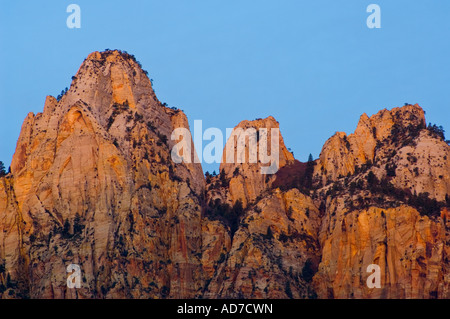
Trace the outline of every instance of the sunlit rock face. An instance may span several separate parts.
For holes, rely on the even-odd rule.
[[[169,137],[175,127],[188,127],[186,116],[181,111],[165,108],[156,98],[149,80],[133,57],[118,51],[90,53],[75,76],[68,92],[58,101],[52,97],[47,98],[43,113],[28,115],[24,122],[11,167],[12,174],[1,182],[0,255],[12,280],[18,282],[11,295],[38,298],[163,298],[192,298],[200,295],[202,284],[201,250],[202,246],[201,206],[204,189],[204,179],[200,164],[174,164],[169,152],[174,142]],[[82,289],[66,289],[66,266],[72,263],[79,264],[82,270]]]
[[[11,173],[0,179],[0,298],[449,298],[450,148],[438,130],[426,127],[424,112],[417,104],[381,111],[370,117],[363,113],[354,134],[338,132],[326,142],[318,159],[307,163],[297,161],[285,145],[281,133],[277,138],[276,173],[261,174],[267,163],[249,161],[252,150],[248,142],[242,149],[228,140],[218,174],[204,176],[200,163],[175,163],[171,151],[178,141],[170,139],[175,128],[190,129],[184,112],[160,104],[145,72],[133,56],[125,52],[109,51],[91,53],[81,66],[67,92],[57,98],[47,96],[42,114],[30,114],[25,118],[11,165]],[[238,140],[251,130],[268,129],[270,138],[266,141],[256,134],[256,150],[267,141],[269,154],[273,150],[270,129],[283,130],[274,117],[243,122],[236,126]],[[78,264],[81,270],[80,289],[67,288],[67,266]],[[367,287],[368,265],[379,265],[381,288]],[[228,152],[244,155],[245,161],[226,162]],[[193,148],[189,158],[196,158]]]
[[[440,135],[432,129],[427,129],[423,110],[417,105],[407,105],[390,111],[383,110],[370,117],[362,116],[354,134],[337,133],[325,143],[315,169],[316,191],[325,211],[319,235],[321,250],[321,262],[314,278],[314,287],[320,298],[449,298],[448,256],[449,250],[448,198],[450,191],[450,148]],[[381,289],[370,289],[365,282],[370,274],[367,270],[372,263],[381,267]]]

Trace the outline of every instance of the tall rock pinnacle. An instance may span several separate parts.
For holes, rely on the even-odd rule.
[[[28,115],[24,122],[12,163],[11,191],[1,196],[4,208],[0,239],[7,245],[0,251],[11,276],[22,280],[20,293],[35,297],[70,297],[73,292],[65,286],[65,268],[68,261],[79,264],[83,268],[85,286],[76,292],[83,297],[105,296],[122,297],[139,297],[144,289],[147,297],[194,297],[201,284],[200,260],[198,256],[201,252],[201,202],[204,191],[204,178],[200,164],[176,164],[171,161],[170,151],[175,142],[170,139],[171,133],[177,126],[189,129],[186,116],[181,111],[165,107],[156,98],[149,79],[132,56],[118,51],[93,52],[83,63],[75,77],[69,90],[58,101],[52,97],[47,97],[43,113]],[[188,276],[192,281],[180,281],[180,276]],[[16,220],[21,222],[11,224],[8,220]],[[118,276],[108,277],[113,272]]]
[[[262,167],[267,167],[272,163],[267,163],[263,164],[261,160],[260,143],[267,143],[268,152],[272,153],[271,146],[271,129],[279,129],[279,123],[271,116],[264,119],[259,119],[252,121],[242,121],[235,127],[236,137],[232,135],[227,142],[223,154],[223,158],[220,167],[220,171],[224,171],[226,178],[230,179],[230,194],[233,203],[240,199],[246,207],[248,202],[254,201],[264,190],[270,187],[270,182],[273,180],[274,174],[262,174]],[[273,160],[276,164],[277,169],[274,173],[280,168],[294,161],[292,153],[288,151],[284,143],[283,137],[280,132],[276,150],[272,151],[277,153]],[[254,164],[250,160],[250,149],[249,130],[254,129],[256,133],[255,147],[253,150],[256,154]],[[262,141],[260,137],[261,133],[260,129],[267,129],[267,140]],[[231,163],[227,162],[228,150],[232,150],[232,154],[236,160]],[[238,152],[242,153],[244,161],[241,163],[237,162]],[[246,142],[245,147],[238,147],[239,140]]]

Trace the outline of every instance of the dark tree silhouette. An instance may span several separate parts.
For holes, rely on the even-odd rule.
[[[3,162],[1,160],[0,163],[0,177],[2,177],[6,175],[5,167]]]
[[[265,236],[264,234],[264,238],[268,240],[269,240],[273,239],[273,233],[270,227],[270,225],[267,229],[267,232]]]
[[[226,177],[226,175],[224,169],[222,169],[220,173],[220,179],[222,188],[223,187],[228,187],[229,181]]]
[[[445,140],[445,131],[443,127],[442,126],[438,126],[435,124],[429,123],[428,127],[427,128],[429,132],[436,136],[437,136],[443,140]]]

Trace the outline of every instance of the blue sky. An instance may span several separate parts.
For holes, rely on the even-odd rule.
[[[11,160],[23,120],[28,112],[42,112],[46,95],[56,95],[67,86],[89,52],[108,48],[125,50],[135,55],[154,81],[154,87],[159,100],[184,110],[192,126],[195,119],[203,119],[203,128],[216,127],[223,129],[233,127],[242,120],[274,116],[279,122],[286,145],[292,149],[296,158],[305,162],[310,152],[317,158],[324,142],[336,131],[353,132],[362,113],[372,114],[381,109],[401,106],[405,103],[418,103],[425,109],[427,121],[439,124],[450,130],[450,0],[420,1],[311,0],[251,1],[186,0],[172,1],[101,1],[56,0],[52,1],[10,1],[0,6],[0,159],[8,166]],[[66,8],[71,2],[81,6],[81,29],[68,29]],[[366,6],[376,2],[381,8],[381,29],[368,29]],[[215,169],[219,165],[204,165],[205,170]]]

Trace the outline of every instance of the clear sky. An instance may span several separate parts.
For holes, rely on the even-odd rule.
[[[135,55],[154,81],[154,87],[159,100],[184,110],[192,126],[195,119],[203,119],[203,128],[216,127],[223,129],[233,127],[242,120],[274,116],[279,122],[286,145],[292,149],[296,158],[304,162],[311,152],[316,159],[324,142],[336,131],[353,132],[362,113],[373,114],[381,109],[417,103],[425,109],[427,121],[442,125],[450,131],[450,1],[362,0],[281,0],[277,1],[219,0],[138,1],[86,0],[18,1],[0,3],[0,159],[9,166],[23,120],[28,112],[42,112],[46,95],[56,95],[67,86],[89,52],[108,48],[125,50]],[[68,29],[66,8],[71,2],[81,6],[81,29]],[[381,29],[368,29],[366,7],[373,2],[381,7]],[[204,165],[204,169],[214,170],[217,166]]]

